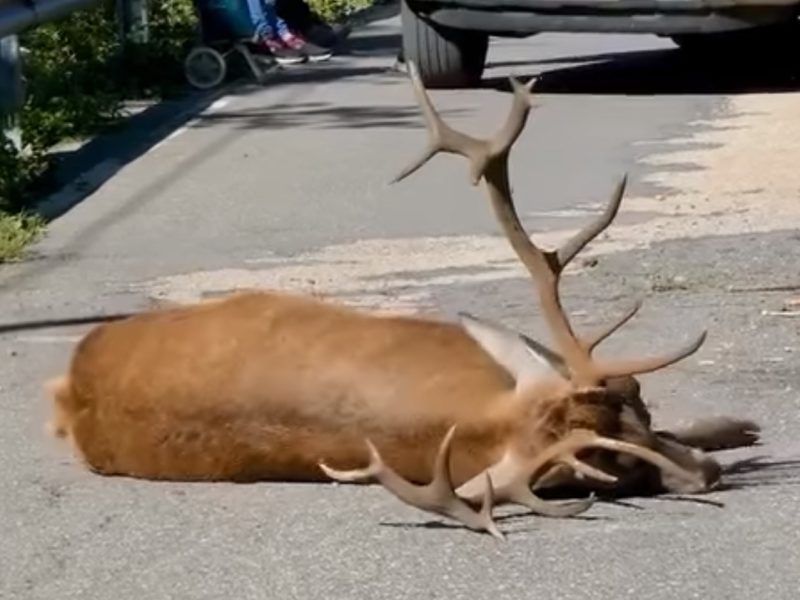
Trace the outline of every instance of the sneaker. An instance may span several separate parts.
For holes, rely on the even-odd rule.
[[[390,72],[402,73],[405,74],[408,72],[406,63],[401,57],[397,57],[394,63],[389,69]]]
[[[310,42],[295,34],[289,34],[281,39],[287,46],[304,55],[312,62],[320,62],[328,60],[332,57],[333,52],[327,48],[323,48],[311,42]]]
[[[303,63],[308,59],[307,55],[294,48],[278,37],[267,37],[261,39],[256,42],[256,46],[267,50],[274,58],[277,63],[281,65],[290,65]]]

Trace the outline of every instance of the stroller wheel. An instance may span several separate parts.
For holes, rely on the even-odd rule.
[[[213,88],[220,84],[225,78],[227,71],[227,64],[224,56],[213,48],[206,46],[197,46],[190,51],[184,62],[184,72],[188,81],[193,87],[204,90]]]

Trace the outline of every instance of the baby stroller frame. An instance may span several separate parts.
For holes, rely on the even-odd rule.
[[[247,45],[254,40],[254,29],[244,0],[193,0],[198,17],[198,40],[184,60],[184,74],[189,84],[198,89],[206,90],[216,87],[224,81],[227,76],[230,56],[241,55],[256,81],[260,84],[264,83],[268,74],[278,68],[277,63],[270,57],[251,52]]]

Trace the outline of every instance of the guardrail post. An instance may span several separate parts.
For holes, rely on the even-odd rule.
[[[24,103],[24,90],[18,38],[15,34],[0,38],[0,120],[2,120],[2,135],[13,143],[17,151],[21,151],[22,147],[21,131],[19,125],[18,112]]]
[[[124,46],[130,43],[137,44],[144,44],[149,41],[148,0],[116,0],[117,11],[120,27],[120,40]]]

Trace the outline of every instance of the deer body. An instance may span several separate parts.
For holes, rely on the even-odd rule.
[[[239,294],[225,300],[155,312],[96,327],[78,346],[67,378],[59,384],[56,396],[60,417],[56,428],[66,431],[89,465],[98,472],[162,479],[313,480],[327,479],[318,466],[320,459],[340,468],[356,468],[368,460],[364,437],[371,438],[402,475],[413,481],[427,482],[435,453],[447,429],[455,422],[460,426],[453,462],[454,481],[469,479],[499,459],[514,423],[513,380],[458,324],[418,318],[374,315],[304,297],[266,292]]]

